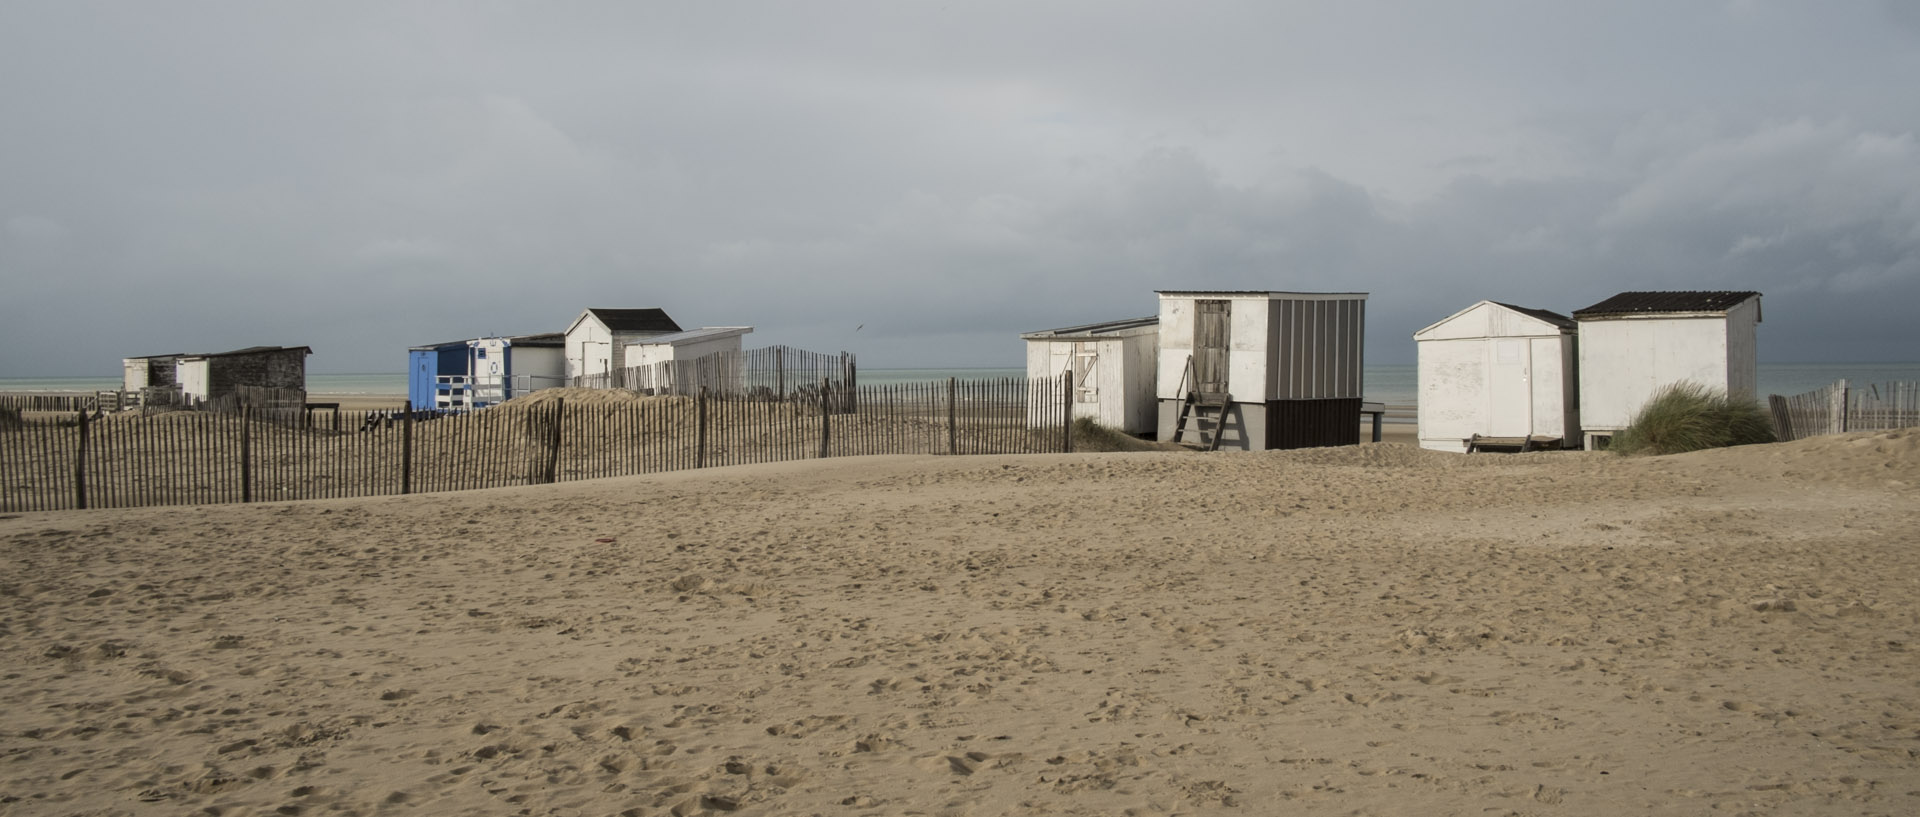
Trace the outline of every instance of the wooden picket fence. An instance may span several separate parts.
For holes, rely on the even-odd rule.
[[[847,352],[819,353],[781,345],[764,348],[716,352],[695,359],[667,361],[615,370],[609,373],[571,377],[566,384],[578,388],[608,389],[619,388],[654,394],[698,395],[702,390],[719,395],[787,398],[815,393],[823,380],[850,398],[858,395],[855,357]]]
[[[0,512],[342,498],[529,485],[729,465],[860,455],[1034,453],[1070,451],[1070,395],[1063,379],[940,382],[860,388],[856,398],[826,384],[801,398],[763,399],[712,393],[572,401],[530,399],[452,416],[416,411],[339,413],[318,417],[303,408],[238,407],[235,411],[124,412],[97,418],[86,412],[38,417],[11,410],[0,415]]]
[[[1773,418],[1777,437],[1783,441],[1854,431],[1883,430],[1920,426],[1920,382],[1892,382],[1853,388],[1846,379],[1832,385],[1793,396],[1770,395],[1768,401]]]
[[[14,411],[61,412],[116,410],[119,406],[138,403],[138,392],[108,392],[61,394],[0,394],[0,409],[9,409]]]

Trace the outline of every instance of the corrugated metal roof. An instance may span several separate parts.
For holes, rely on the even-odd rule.
[[[1244,291],[1168,290],[1156,290],[1156,295],[1183,297],[1193,296],[1202,297],[1208,296],[1219,297],[1264,297],[1280,299],[1293,298],[1338,299],[1368,299],[1369,293],[1363,292],[1311,292],[1289,291],[1266,291],[1262,290]]]
[[[1147,317],[1123,319],[1071,327],[1030,332],[1021,334],[1022,339],[1044,339],[1050,337],[1081,336],[1090,336],[1116,333],[1151,326],[1158,326],[1158,316]]]
[[[409,347],[409,351],[420,351],[471,345],[475,341],[495,337],[500,337],[508,341],[510,345],[540,347],[564,347],[566,336],[562,333],[539,333],[513,336],[491,336],[420,345]]]
[[[747,334],[753,330],[751,326],[736,326],[734,327],[706,327],[669,334],[649,337],[637,341],[634,345],[678,344],[705,339]]]
[[[620,309],[590,308],[585,311],[590,313],[609,329],[615,331],[679,332],[683,329],[660,308]]]
[[[313,350],[309,347],[254,346],[225,352],[185,355],[181,356],[188,358],[208,358],[297,351],[307,354],[311,354]]]
[[[1518,312],[1555,325],[1562,328],[1574,328],[1577,324],[1568,317],[1549,310],[1523,307],[1502,302],[1489,302],[1497,305]]]
[[[1621,293],[1573,313],[1574,318],[1600,317],[1604,316],[1694,312],[1725,312],[1750,299],[1760,297],[1762,293],[1751,291],[1637,291]]]
[[[409,347],[409,351],[425,351],[457,346],[465,346],[469,341],[463,340],[426,344]]]

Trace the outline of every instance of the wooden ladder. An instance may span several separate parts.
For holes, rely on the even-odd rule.
[[[1231,397],[1226,392],[1210,393],[1189,391],[1186,396],[1181,412],[1177,421],[1174,442],[1183,444],[1185,435],[1190,430],[1200,435],[1202,447],[1208,451],[1217,451],[1227,418]]]

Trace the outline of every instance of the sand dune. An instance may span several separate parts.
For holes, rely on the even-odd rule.
[[[583,483],[367,500],[12,515],[0,519],[0,814],[499,813],[554,814],[972,814],[1911,813],[1920,809],[1920,616],[1920,430],[1636,460],[1584,453],[1456,456],[1394,444],[1302,452],[849,459],[720,469]]]

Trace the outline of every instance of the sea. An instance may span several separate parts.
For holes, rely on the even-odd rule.
[[[1884,363],[1760,363],[1757,374],[1760,394],[1795,395],[1827,386],[1843,378],[1858,386],[1896,382],[1920,382],[1920,362]],[[403,371],[374,373],[309,373],[306,390],[316,394],[355,395],[406,395],[408,378]],[[895,368],[859,370],[861,385],[887,385],[944,381],[949,378],[970,379],[1024,378],[1023,368]],[[1370,365],[1364,367],[1365,400],[1396,406],[1413,406],[1417,399],[1417,368],[1412,365]],[[0,393],[83,393],[117,389],[122,381],[116,376],[65,376],[57,377],[0,377]]]

